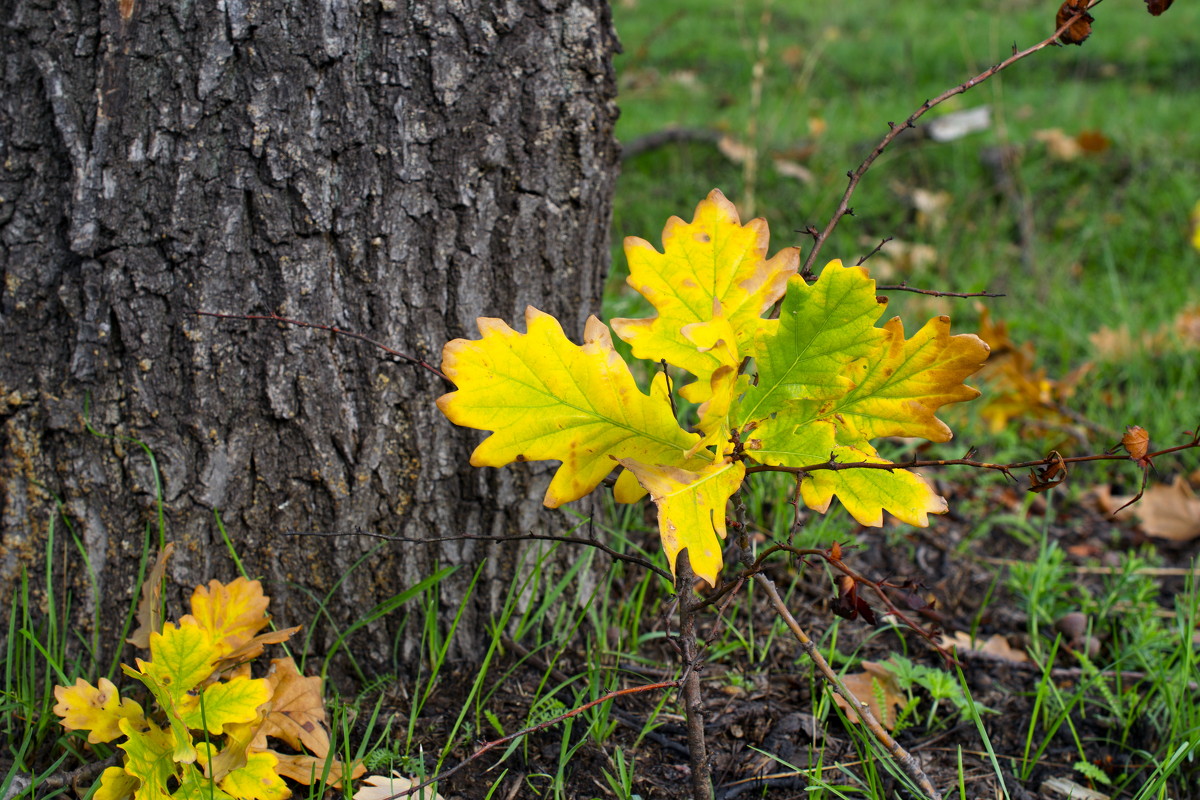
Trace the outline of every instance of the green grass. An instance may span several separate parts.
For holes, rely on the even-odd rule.
[[[931,112],[928,117],[983,104],[992,110],[992,127],[947,144],[894,145],[867,174],[852,201],[856,216],[844,219],[818,259],[856,261],[886,236],[933,247],[933,261],[910,272],[868,261],[882,281],[943,290],[1004,292],[1006,297],[985,301],[994,317],[1006,321],[1015,342],[1031,342],[1051,378],[1093,364],[1068,405],[1113,432],[1140,423],[1162,445],[1179,443],[1182,430],[1197,425],[1194,399],[1200,389],[1200,347],[1177,347],[1177,337],[1143,357],[1122,358],[1097,351],[1089,336],[1125,325],[1132,340],[1164,329],[1182,309],[1200,303],[1200,288],[1193,279],[1200,254],[1189,245],[1189,212],[1200,199],[1200,107],[1195,102],[1200,10],[1182,7],[1173,19],[1149,17],[1139,3],[1104,2],[1096,11],[1095,33],[1083,46],[1045,49]],[[774,247],[811,242],[792,231],[827,222],[852,170],[887,131],[887,121],[901,121],[926,100],[1050,33],[1053,14],[1043,3],[996,1],[966,6],[862,0],[853,4],[668,0],[618,4],[614,16],[626,53],[618,58],[621,115],[617,136],[627,143],[668,127],[720,131],[758,152],[760,165],[755,182],[708,142],[675,143],[625,161],[614,216],[614,266],[605,307],[608,316],[646,316],[649,307],[622,283],[627,273],[619,242],[628,234],[655,242],[668,215],[685,216],[713,186],[772,225]],[[890,309],[914,326],[933,313],[951,313],[958,331],[975,330],[977,300],[942,300],[892,291]],[[1055,160],[1035,134],[1050,128],[1100,131],[1112,144],[1105,152],[1068,161]],[[1027,207],[1033,238],[1022,242],[1020,206],[1004,193],[983,158],[1001,147],[1012,153],[1016,192]],[[914,190],[944,194],[946,205],[932,220],[918,216],[909,199]],[[801,161],[813,175],[810,183],[783,176],[771,166],[775,156]],[[752,95],[756,60],[763,66],[761,105],[755,110]],[[964,431],[975,442],[986,438],[968,409]],[[1191,453],[1179,461],[1192,469],[1199,463]]]

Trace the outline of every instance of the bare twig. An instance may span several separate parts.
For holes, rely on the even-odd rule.
[[[751,569],[746,571],[756,575],[761,573],[767,558],[777,552],[787,552],[807,564],[810,557],[820,558],[835,570],[852,579],[855,583],[866,587],[874,593],[886,609],[887,613],[926,640],[943,658],[948,666],[959,665],[953,654],[938,642],[937,635],[941,632],[936,628],[927,630],[898,607],[885,589],[906,590],[907,587],[891,583],[886,580],[876,581],[856,571],[843,560],[840,554],[841,548],[836,546],[833,550],[803,549],[780,543],[776,543],[765,549]]]
[[[894,739],[873,715],[868,706],[857,699],[823,657],[813,642],[799,625],[780,596],[773,582],[760,572],[754,577],[763,587],[776,611],[791,631],[803,650],[812,660],[823,677],[831,686],[851,707],[870,731],[902,768],[932,800],[942,800],[942,796],[934,786],[915,758]]]
[[[985,291],[964,293],[923,289],[908,286],[905,281],[899,284],[875,286],[877,291],[904,291],[936,297],[946,297],[965,298],[982,297],[993,298],[1007,296],[1003,293],[996,293]]]
[[[849,201],[863,176],[889,145],[903,132],[915,126],[915,122],[932,108],[959,94],[963,93],[985,81],[1018,61],[1055,44],[1060,35],[1079,19],[1084,14],[1083,9],[1070,18],[1050,36],[1029,48],[1019,51],[1015,50],[1011,56],[974,77],[946,91],[934,98],[927,100],[901,124],[889,123],[890,130],[856,169],[847,172],[848,185],[833,215],[823,230],[818,232],[810,230],[814,243],[802,268],[801,274],[812,274],[812,267],[821,249],[843,217],[853,212],[849,205]],[[1092,2],[1092,8],[1098,3]]]
[[[194,312],[197,316],[203,316],[226,320],[269,321],[301,327],[325,331],[357,339],[374,346],[400,360],[431,372],[444,380],[450,380],[443,372],[422,359],[416,358],[395,350],[365,335],[336,327],[282,317],[274,314],[266,315],[253,315],[225,314],[198,310]]]

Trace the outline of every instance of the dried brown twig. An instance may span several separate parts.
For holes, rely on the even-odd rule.
[[[872,714],[868,705],[858,700],[828,663],[795,619],[780,596],[773,582],[760,572],[754,579],[764,588],[772,605],[824,678],[855,712],[863,723],[903,769],[932,800],[941,800],[942,796],[934,786],[915,758],[900,745]]]

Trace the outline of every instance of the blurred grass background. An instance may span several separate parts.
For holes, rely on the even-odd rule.
[[[888,315],[900,314],[911,333],[933,314],[950,313],[956,333],[978,331],[981,306],[1006,325],[1013,342],[1036,348],[1035,364],[1051,382],[1077,369],[1078,383],[1056,400],[1093,422],[1093,452],[1113,445],[1100,429],[1118,432],[1131,423],[1147,427],[1159,448],[1184,441],[1183,431],[1199,424],[1200,291],[1190,215],[1200,196],[1200,4],[1179,3],[1156,19],[1136,0],[1107,0],[1095,9],[1093,36],[1080,47],[1049,47],[933,110],[919,124],[983,105],[991,111],[987,128],[944,143],[915,137],[896,142],[868,172],[851,201],[855,216],[843,219],[815,266],[837,257],[853,264],[887,236],[895,239],[866,264],[879,282],[956,292],[989,291],[1007,295],[984,302],[891,292]],[[1016,0],[960,3],[870,0],[842,4],[774,0],[615,0],[614,17],[625,51],[617,60],[621,113],[617,135],[627,147],[614,218],[614,266],[606,298],[606,316],[647,316],[651,309],[626,285],[622,238],[634,234],[659,245],[662,226],[671,214],[690,219],[696,203],[716,186],[737,204],[746,218],[763,215],[772,226],[772,251],[794,243],[809,251],[806,225],[825,226],[846,186],[846,171],[855,168],[889,129],[927,100],[1052,33],[1057,3]],[[957,450],[987,437],[996,447],[1017,443],[1025,457],[1032,457],[1021,418],[989,431],[977,402],[952,411]],[[666,130],[685,131],[664,145],[647,147],[647,138]],[[1193,451],[1175,463],[1190,470],[1199,463]]]

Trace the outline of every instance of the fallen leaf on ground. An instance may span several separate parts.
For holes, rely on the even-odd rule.
[[[1097,502],[1102,510],[1111,516],[1117,508],[1116,519],[1126,519],[1133,517],[1139,518],[1141,528],[1147,535],[1179,542],[1189,541],[1200,536],[1200,500],[1184,477],[1178,475],[1170,486],[1156,484],[1149,487],[1139,501],[1126,508],[1122,508],[1133,496],[1113,496],[1107,486],[1100,487],[1096,492]]]
[[[371,775],[363,779],[363,786],[353,796],[354,800],[386,800],[411,789],[411,787],[420,783],[402,776],[398,772],[390,776]],[[434,791],[434,787],[430,787],[414,794],[413,797],[428,800],[443,800],[442,796]]]
[[[896,722],[896,707],[905,705],[906,699],[900,690],[894,675],[885,665],[877,662],[862,661],[863,672],[844,675],[842,679],[847,688],[860,701],[866,704],[872,714],[887,730],[892,730]],[[846,713],[850,723],[859,722],[859,715],[840,694],[834,694],[834,700]],[[884,706],[880,706],[880,693],[884,702]]]
[[[940,642],[941,646],[956,649],[960,652],[975,652],[1013,662],[1027,662],[1029,659],[1023,651],[1013,648],[1008,642],[1006,638],[998,634],[991,636],[985,641],[973,640],[968,632],[958,630],[953,637],[943,635]]]
[[[1064,161],[1074,160],[1082,154],[1083,149],[1075,138],[1067,134],[1060,128],[1053,128],[1038,131],[1034,133],[1033,138],[1046,146],[1047,153],[1055,160]]]
[[[1093,790],[1065,778],[1051,778],[1042,783],[1040,789],[1043,796],[1051,793],[1075,800],[1111,800],[1109,795]]]

